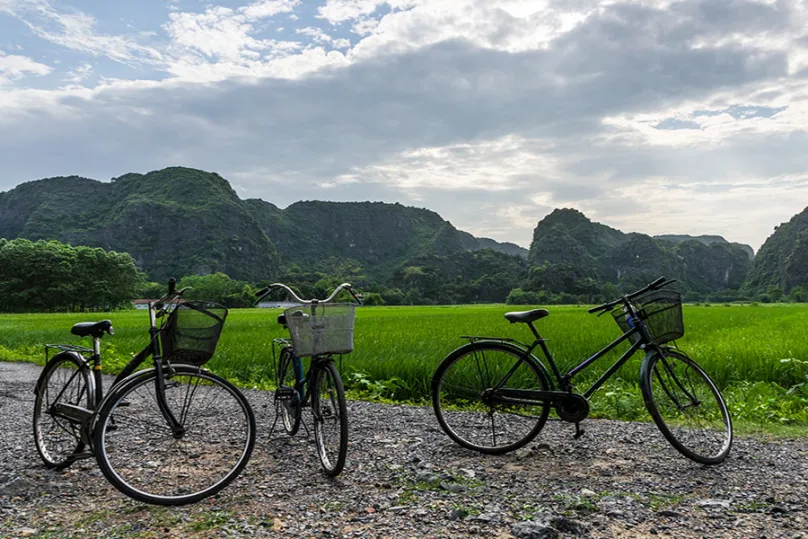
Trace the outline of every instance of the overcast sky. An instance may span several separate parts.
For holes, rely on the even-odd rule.
[[[378,200],[430,208],[470,233],[528,246],[536,223],[555,207],[575,207],[592,219],[628,232],[715,234],[759,248],[775,227],[808,206],[808,6],[807,0],[749,2],[724,0],[597,2],[578,0],[427,0],[225,1],[213,3],[190,0],[0,0],[0,192],[29,179],[75,174],[101,180],[180,164],[217,172],[229,180],[242,198],[261,198],[283,207],[297,200]]]

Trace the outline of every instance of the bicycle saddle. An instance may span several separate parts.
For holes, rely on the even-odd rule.
[[[516,312],[509,312],[504,315],[505,319],[513,323],[528,323],[545,317],[549,315],[549,311],[545,309],[533,309],[535,310]]]
[[[105,331],[112,336],[113,332],[112,324],[110,320],[104,320],[97,322],[87,322],[75,324],[71,329],[72,334],[83,337],[91,336],[100,338]]]

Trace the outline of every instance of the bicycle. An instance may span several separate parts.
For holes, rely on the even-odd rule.
[[[289,330],[290,338],[273,339],[273,359],[276,345],[281,346],[276,362],[275,420],[270,430],[271,437],[280,415],[285,432],[292,437],[297,433],[301,424],[302,408],[311,406],[316,449],[321,464],[327,476],[335,477],[343,470],[347,454],[348,434],[347,408],[343,384],[334,360],[334,355],[350,353],[353,349],[353,338],[355,307],[362,301],[349,283],[340,284],[326,300],[303,300],[285,284],[274,283],[259,291],[257,303],[277,289],[284,289],[298,305],[287,309],[277,317],[278,323]],[[348,291],[357,303],[331,303],[343,289]],[[308,371],[304,372],[303,357],[311,357]]]
[[[234,480],[247,464],[255,444],[255,421],[251,407],[242,393],[226,380],[202,368],[203,364],[212,357],[228,310],[211,302],[181,300],[186,288],[175,292],[175,281],[171,279],[167,295],[149,306],[150,342],[122,369],[104,396],[100,342],[104,334],[115,334],[110,320],[74,324],[70,332],[76,336],[92,338],[93,348],[55,344],[46,345],[46,364],[36,384],[33,427],[36,448],[46,467],[61,470],[79,460],[95,457],[103,474],[119,491],[138,501],[160,505],[184,505],[214,495]],[[151,355],[153,367],[135,372]],[[160,328],[155,320],[167,316]],[[50,349],[59,351],[48,359]]]
[[[462,336],[470,341],[449,354],[438,366],[431,381],[433,408],[441,427],[452,440],[466,448],[489,454],[502,454],[522,447],[536,437],[544,426],[552,406],[561,420],[576,424],[575,439],[583,434],[580,424],[589,414],[589,398],[632,356],[641,349],[645,352],[640,371],[640,386],[646,408],[664,437],[685,457],[702,464],[717,464],[724,461],[729,453],[733,438],[731,418],[720,391],[705,372],[682,351],[666,344],[684,335],[680,294],[662,288],[676,281],[659,278],[645,287],[611,302],[589,309],[589,313],[612,314],[624,334],[562,375],[545,342],[533,324],[550,313],[545,309],[505,313],[505,317],[510,323],[527,323],[536,339],[529,345],[507,338]],[[572,378],[625,340],[632,342],[630,348],[582,394],[573,391]],[[552,371],[553,379],[545,366],[532,352],[539,347]],[[559,389],[554,389],[553,377]]]

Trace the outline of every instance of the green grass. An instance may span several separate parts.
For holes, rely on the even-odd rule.
[[[695,358],[720,386],[729,403],[740,432],[768,432],[785,435],[808,433],[808,340],[808,305],[714,305],[685,307],[686,335],[677,344]],[[341,372],[352,397],[388,401],[427,402],[431,375],[442,358],[465,342],[458,336],[470,334],[509,337],[530,342],[531,334],[524,324],[508,324],[501,315],[514,306],[487,305],[479,306],[415,307],[365,307],[357,310],[354,353],[342,357]],[[88,340],[71,336],[68,329],[74,322],[111,318],[116,334],[103,340],[104,371],[115,373],[146,343],[147,314],[141,310],[102,314],[94,313],[0,315],[0,360],[44,361],[43,343],[62,342],[89,345]],[[246,387],[272,387],[274,376],[272,339],[288,335],[275,321],[279,309],[237,309],[230,312],[215,358],[207,365],[214,371]],[[610,316],[588,315],[585,307],[552,306],[550,316],[536,323],[560,366],[569,367],[601,348],[620,333]],[[641,357],[638,353],[592,398],[593,416],[648,420],[636,385]],[[620,347],[575,379],[582,390],[610,365],[624,347]]]

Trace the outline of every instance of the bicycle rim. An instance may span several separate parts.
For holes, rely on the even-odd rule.
[[[278,399],[275,404],[280,407],[281,417],[284,429],[288,435],[294,435],[298,432],[301,422],[301,409],[302,405],[300,395],[297,391],[293,399],[283,400]],[[287,348],[281,352],[279,363],[278,387],[296,388],[296,385],[293,357]]]
[[[193,503],[216,493],[237,477],[249,459],[255,441],[255,423],[252,411],[243,394],[228,382],[210,373],[189,367],[175,367],[173,373],[166,373],[166,403],[186,431],[180,438],[175,437],[158,407],[156,393],[156,375],[154,371],[135,379],[118,389],[105,402],[99,414],[94,433],[97,459],[103,473],[111,483],[123,493],[137,500],[158,505],[178,505]]]
[[[686,457],[703,464],[717,464],[726,459],[732,445],[732,424],[726,405],[718,389],[709,377],[692,359],[673,351],[655,355],[646,362],[642,378],[643,393],[649,412],[665,438]]]
[[[541,390],[550,390],[549,381],[533,362],[522,359],[520,352],[506,345],[495,343],[486,343],[465,346],[452,353],[437,367],[432,384],[433,409],[442,428],[450,438],[463,447],[488,454],[500,454],[515,450],[530,442],[543,427],[549,414],[550,407],[546,403],[512,404],[499,403],[491,398],[496,396],[500,389]]]
[[[312,392],[312,411],[314,418],[314,429],[317,451],[322,465],[327,475],[332,476],[338,475],[343,469],[347,453],[348,434],[347,411],[343,386],[338,372],[334,364],[329,362],[319,366],[315,375]]]
[[[50,410],[55,403],[68,404],[89,409],[93,407],[93,397],[90,387],[90,372],[86,365],[71,355],[62,355],[54,358],[47,366],[37,387],[34,408],[33,427],[35,444],[40,456],[47,467],[60,469],[68,466],[74,462],[73,456],[85,448],[81,440],[81,426],[53,415]]]

